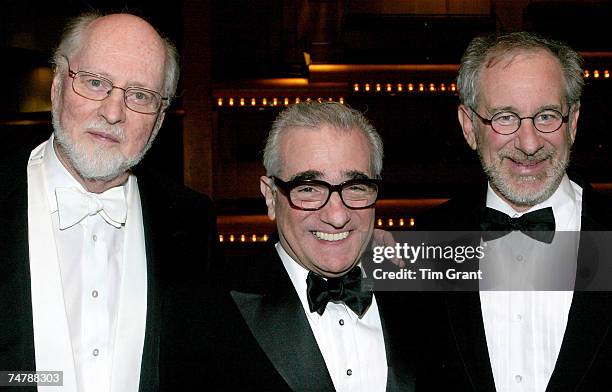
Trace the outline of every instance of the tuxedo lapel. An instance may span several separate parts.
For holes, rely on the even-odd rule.
[[[23,172],[16,175],[19,183],[11,189],[6,189],[6,198],[0,203],[0,227],[2,227],[0,238],[0,297],[4,300],[0,301],[0,369],[8,369],[35,370],[35,361],[32,310],[28,247],[27,202],[26,161],[23,161]],[[24,390],[36,390],[35,386]]]
[[[259,260],[258,267],[268,270],[263,274],[268,278],[261,281],[262,286],[254,290],[232,290],[230,294],[238,307],[246,323],[260,346],[266,354],[278,372],[293,391],[333,391],[334,387],[323,358],[309,324],[298,296],[278,256],[274,254],[267,260]]]
[[[470,384],[474,391],[490,392],[495,390],[495,386],[489,357],[479,295],[479,292],[449,292],[446,296],[447,307],[450,321],[452,334],[458,348],[460,357],[466,371]]]
[[[612,292],[575,292],[573,298],[568,318],[568,322],[560,352],[553,374],[546,390],[550,392],[555,391],[574,391],[578,390],[583,379],[593,362],[609,330],[612,320]]]
[[[402,306],[407,304],[394,300],[407,293],[385,292],[379,292],[375,294],[380,316],[384,338],[388,370],[386,391],[414,391],[415,387],[415,383],[414,364],[408,360],[416,355],[416,349],[412,343],[417,337],[407,328],[408,324],[402,318],[407,317]]]

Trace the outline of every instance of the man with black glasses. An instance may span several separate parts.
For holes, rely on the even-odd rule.
[[[461,100],[458,115],[465,139],[470,147],[478,153],[488,183],[435,209],[422,221],[424,229],[482,231],[490,257],[480,264],[486,283],[480,282],[480,292],[447,293],[448,329],[438,331],[439,359],[448,356],[449,360],[437,369],[441,377],[430,380],[440,383],[430,390],[535,391],[589,391],[610,389],[609,369],[612,364],[612,338],[609,333],[612,322],[612,298],[608,292],[586,292],[586,287],[606,271],[603,260],[597,258],[587,232],[609,230],[612,216],[611,203],[595,192],[588,184],[566,173],[571,149],[576,137],[583,83],[580,56],[566,45],[532,34],[522,32],[476,38],[470,43],[461,61],[458,79]],[[557,256],[571,256],[569,284],[556,285],[547,278],[565,266]],[[507,283],[529,270],[525,277],[535,284],[529,288],[520,280],[512,292]],[[507,236],[486,238],[492,232],[507,232]]]
[[[24,156],[8,153],[11,178],[3,178],[0,205],[0,337],[0,370],[62,372],[61,391],[111,391],[122,392],[153,391],[158,389],[160,316],[163,299],[167,293],[202,277],[201,267],[208,263],[215,239],[214,220],[209,200],[183,187],[160,181],[157,175],[138,174],[138,180],[131,170],[143,157],[160,129],[167,108],[176,91],[178,72],[177,54],[173,45],[159,35],[154,28],[141,18],[127,14],[98,15],[88,14],[72,21],[54,54],[54,76],[51,93],[53,133],[49,140]],[[13,379],[13,385],[25,385]]]
[[[203,374],[200,384],[214,390],[375,391],[396,390],[411,391],[415,388],[414,346],[419,339],[412,334],[408,321],[413,321],[408,305],[400,303],[396,296],[362,290],[360,260],[372,237],[374,226],[374,205],[378,196],[383,150],[379,135],[361,113],[341,104],[332,102],[306,102],[291,106],[279,115],[272,127],[264,153],[264,164],[267,174],[260,179],[261,191],[265,198],[269,218],[276,221],[278,236],[265,256],[231,263],[229,304],[221,306],[221,301],[204,302],[196,309],[181,309],[179,314],[189,314],[191,328],[177,322],[175,334],[189,337],[182,347],[174,345],[175,357],[167,360],[179,370],[169,375],[176,382],[165,385],[169,391],[197,385],[188,374]]]

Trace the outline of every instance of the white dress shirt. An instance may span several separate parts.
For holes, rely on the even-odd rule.
[[[57,257],[48,257],[48,264],[57,261],[59,272],[60,298],[63,298],[63,309],[58,311],[55,316],[58,320],[65,315],[76,377],[76,388],[60,389],[65,392],[110,392],[137,392],[144,338],[144,328],[146,313],[146,259],[138,189],[135,177],[131,175],[122,187],[127,199],[128,215],[133,217],[129,231],[126,226],[116,227],[106,222],[99,213],[86,216],[81,222],[60,230],[55,188],[74,188],[87,193],[81,184],[72,177],[59,160],[53,149],[53,135],[50,140],[35,150],[32,155],[38,154],[41,163],[43,187],[50,216],[52,239],[48,243],[55,247],[44,251],[56,253]],[[40,310],[36,298],[45,294],[35,283],[33,270],[33,303],[35,346],[37,357],[37,370],[64,370],[44,361],[48,369],[40,368],[39,358],[52,358],[53,354],[44,352],[49,346],[48,325],[38,322]],[[142,240],[140,244],[126,246],[127,238]],[[38,177],[29,175],[27,187],[36,186],[32,182]],[[37,268],[36,260],[31,260],[31,266]],[[31,246],[35,245],[35,239],[30,238]],[[135,382],[125,382],[130,376]]]
[[[574,291],[558,291],[484,291],[481,284],[480,297],[484,326],[491,365],[497,391],[521,391],[544,392],[552,375],[561,347]],[[548,250],[552,248],[558,249],[552,254],[558,254],[559,250],[572,255],[572,262],[563,264],[562,268],[570,269],[565,273],[575,273],[579,236],[557,234],[550,245],[531,239],[520,232],[514,232],[508,235],[516,237],[509,239],[505,237],[487,243],[487,258],[493,252],[493,263],[481,262],[488,289],[493,290],[497,279],[511,279],[516,276],[531,277],[540,282],[545,281],[555,265],[554,257],[547,257]],[[529,212],[552,206],[557,231],[579,232],[581,223],[582,189],[565,175],[559,187],[549,199],[521,213],[515,211],[493,191],[489,185],[486,205],[515,218]],[[505,258],[498,256],[504,254]]]
[[[276,243],[276,249],[299,297],[312,330],[336,390],[340,392],[368,392],[385,391],[387,380],[387,364],[385,346],[380,317],[375,295],[370,306],[361,319],[343,303],[329,302],[324,313],[320,315],[316,312],[310,312],[307,297],[307,277],[309,271],[292,259],[283,248],[280,243]]]

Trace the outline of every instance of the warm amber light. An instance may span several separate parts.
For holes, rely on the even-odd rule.
[[[413,91],[414,87],[412,83],[411,83],[409,84],[408,85],[408,89],[409,91]]]
[[[289,103],[289,98],[284,98],[284,104],[286,107]]]
[[[444,83],[443,82],[440,86],[440,90],[442,91],[446,91],[446,87]]]
[[[263,239],[264,242],[267,242],[269,237],[268,236],[267,234],[264,234]]]
[[[265,105],[263,106],[267,105],[267,100],[268,99],[264,98],[262,100],[262,105]]]
[[[415,224],[415,220],[414,218],[410,218],[409,223],[409,224],[412,228]]]
[[[231,234],[229,238],[230,242],[234,242],[235,238],[233,234]]]
[[[344,98],[342,97],[339,98],[339,103],[342,104],[344,104]]]
[[[370,91],[370,85],[369,84],[365,84],[365,91]]]
[[[394,222],[393,219],[388,219],[387,225],[388,227],[392,227],[394,226]]]
[[[245,102],[245,99],[244,98],[240,98],[240,102],[239,100],[240,106],[244,106]]]
[[[240,239],[241,242],[245,242],[246,240],[246,238],[244,234],[241,234]]]
[[[353,87],[355,92],[358,92],[359,90],[359,84],[354,84],[354,85]]]
[[[256,242],[257,241],[257,237],[254,233],[251,238],[252,242]]]
[[[588,70],[584,70],[584,76],[585,78],[589,78],[590,76],[590,74]]]
[[[610,76],[610,74],[608,70],[605,70],[604,73],[604,78],[609,78]]]
[[[387,92],[391,92],[392,90],[392,86],[391,84],[387,84],[386,86],[386,90]]]
[[[435,85],[432,83],[430,83],[429,87],[429,91],[435,91]]]
[[[403,88],[402,84],[398,84],[397,87],[397,91],[401,92],[403,89]]]
[[[599,72],[598,70],[594,70],[593,73],[594,78],[599,78]]]
[[[295,103],[298,104],[296,103],[300,103],[300,98],[298,97],[295,98]]]
[[[234,100],[235,99],[231,98],[229,100],[229,105],[232,106],[234,105]]]
[[[222,98],[218,98],[217,102],[218,106],[222,106],[223,104],[223,100]]]
[[[381,91],[381,86],[380,84],[376,84],[376,91],[379,92]]]
[[[223,242],[224,240],[224,239],[223,235],[219,235],[219,242]]]
[[[380,217],[377,221],[377,226],[382,226],[383,224],[382,218],[381,220]]]
[[[255,106],[256,104],[256,100],[257,99],[253,98],[251,100],[251,106]]]
[[[422,91],[420,92],[424,91],[424,87],[423,83],[420,83],[419,86],[419,91]]]
[[[456,86],[453,82],[453,84],[451,84],[451,91],[454,91],[452,92],[456,91]]]
[[[402,227],[405,225],[405,222],[403,218],[400,218],[399,221],[399,226]]]

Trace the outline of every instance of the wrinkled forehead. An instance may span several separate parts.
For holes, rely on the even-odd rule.
[[[152,27],[142,19],[130,16],[125,17],[113,16],[100,18],[92,23],[84,34],[83,40],[80,47],[70,60],[71,65],[76,64],[79,69],[97,73],[114,78],[120,79],[158,89],[163,86],[166,59],[165,46],[162,39]]]
[[[279,150],[280,156],[281,172],[284,177],[289,178],[305,173],[317,173],[316,177],[310,179],[330,180],[335,182],[353,177],[355,173],[362,173],[368,177],[372,176],[371,158],[372,154],[372,148],[368,139],[359,129],[338,129],[327,125],[319,128],[292,128],[285,131],[281,136]]]

